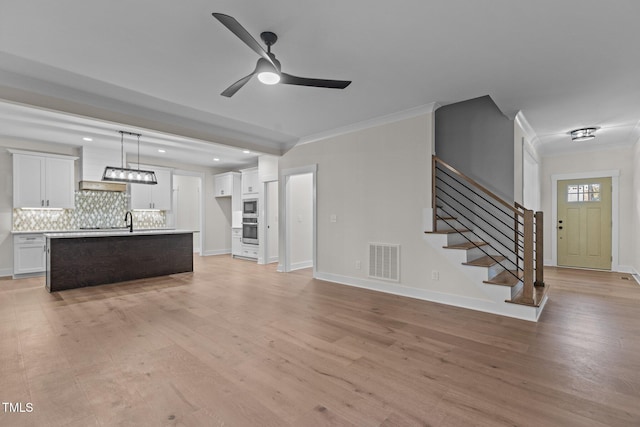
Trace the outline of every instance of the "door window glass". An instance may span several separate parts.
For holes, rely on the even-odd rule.
[[[601,201],[600,184],[580,184],[576,185],[567,185],[567,202],[597,202]]]

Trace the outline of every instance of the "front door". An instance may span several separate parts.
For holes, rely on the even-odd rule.
[[[612,202],[612,194],[611,177],[607,178],[593,178],[558,181],[557,195],[558,217],[557,230],[558,266],[564,266],[611,270]]]

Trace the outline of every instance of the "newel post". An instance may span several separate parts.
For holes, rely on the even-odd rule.
[[[534,214],[532,210],[524,209],[524,275],[523,280],[524,284],[523,293],[523,302],[530,304],[534,303],[534,252]]]

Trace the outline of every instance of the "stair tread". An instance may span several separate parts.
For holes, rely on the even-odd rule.
[[[495,256],[491,257],[487,256],[484,256],[462,264],[465,265],[483,267],[490,267],[496,264],[501,261],[505,260],[506,258],[502,256]]]
[[[497,285],[508,286],[512,287],[517,285],[520,281],[513,275],[521,276],[521,274],[514,271],[509,271],[505,270],[498,274],[492,278],[483,282],[483,283]]]
[[[472,249],[478,247],[487,245],[487,243],[482,241],[479,241],[475,242],[467,242],[459,244],[445,246],[442,248],[449,249],[465,250]]]
[[[437,216],[437,219],[440,220],[457,220],[457,218],[448,216]]]
[[[472,230],[464,229],[447,229],[447,230],[427,231],[424,232],[427,234],[446,234],[459,233],[463,233],[471,231]]]
[[[534,286],[533,299],[533,303],[528,302],[523,299],[523,290],[520,291],[513,299],[509,300],[505,300],[505,302],[516,304],[524,305],[528,306],[539,307],[542,303],[546,294],[548,293],[549,289],[549,285],[545,285],[543,286]]]

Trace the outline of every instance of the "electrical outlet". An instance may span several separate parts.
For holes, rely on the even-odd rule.
[[[361,261],[359,260],[358,259],[355,263],[355,268],[358,270],[362,269],[361,268]]]
[[[439,280],[439,271],[435,270],[433,270],[431,276],[432,280],[437,281]]]
[[[330,222],[332,223],[336,223],[337,221],[337,215],[333,214],[330,217]]]

